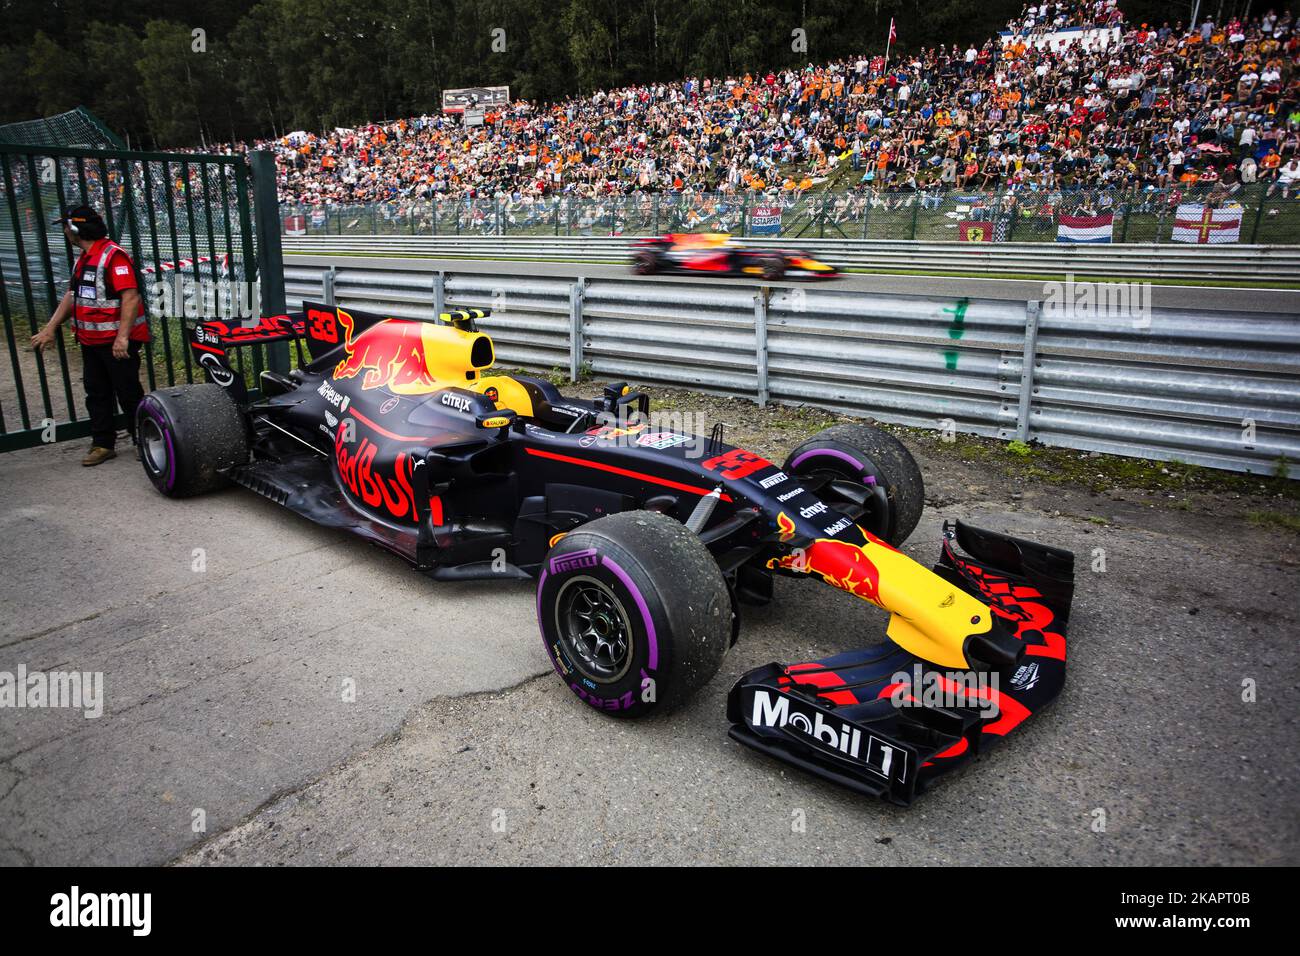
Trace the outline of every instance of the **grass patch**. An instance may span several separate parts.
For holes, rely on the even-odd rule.
[[[1256,475],[1218,470],[1177,461],[1165,462],[1014,442],[1008,443],[972,435],[958,435],[955,441],[945,441],[933,430],[891,425],[880,425],[908,443],[938,457],[985,464],[1012,478],[1033,480],[1055,485],[1077,485],[1098,493],[1120,490],[1132,490],[1170,494],[1185,492],[1206,492],[1224,495],[1273,496],[1286,501],[1300,503],[1300,482],[1281,477],[1281,473]]]
[[[1248,512],[1246,516],[1250,523],[1256,526],[1271,529],[1281,529],[1300,535],[1300,516],[1280,512],[1265,510],[1253,510]]]

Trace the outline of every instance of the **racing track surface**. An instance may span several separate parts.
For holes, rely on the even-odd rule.
[[[86,473],[79,442],[0,456],[0,669],[104,671],[106,708],[98,720],[67,710],[0,710],[0,863],[669,863],[1300,863],[1296,727],[1300,562],[1294,533],[1264,530],[1198,501],[1184,512],[1138,496],[1016,486],[975,466],[922,457],[932,504],[906,551],[928,563],[937,553],[940,516],[960,517],[1071,548],[1080,556],[1068,682],[1061,699],[1011,740],[903,810],[855,796],[767,761],[726,738],[723,695],[739,672],[773,659],[810,659],[882,634],[881,616],[852,597],[813,583],[780,581],[775,605],[749,612],[740,643],[706,691],[676,716],[622,724],[590,711],[556,682],[536,634],[530,584],[435,584],[416,576],[395,559],[305,522],[240,489],[181,503],[160,498],[126,457]],[[1258,703],[1240,700],[1246,678],[1258,682]],[[1094,547],[1105,549],[1106,572],[1090,572]],[[355,702],[343,700],[344,678],[355,681]],[[193,832],[201,809],[207,832]]]
[[[371,268],[384,268],[386,264],[413,262],[425,264],[431,269],[457,273],[551,277],[578,277],[655,282],[756,285],[755,280],[683,276],[636,276],[627,264],[524,260],[460,259],[424,257],[328,255],[285,252],[286,265],[337,266],[344,269],[349,261]],[[1005,299],[1020,301],[1043,300],[1046,295],[1043,280],[846,273],[829,280],[761,283],[778,288],[796,287],[841,292],[910,294],[940,297],[961,297]],[[1244,289],[1228,286],[1188,286],[1155,284],[1151,286],[1152,307],[1259,312],[1289,312],[1300,314],[1300,291],[1281,289]]]

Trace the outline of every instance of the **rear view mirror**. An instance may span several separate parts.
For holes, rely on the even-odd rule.
[[[517,416],[513,410],[505,409],[486,415],[481,415],[476,418],[477,428],[486,429],[507,428],[512,425]]]

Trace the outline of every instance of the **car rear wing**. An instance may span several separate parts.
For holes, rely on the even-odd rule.
[[[333,353],[344,348],[348,341],[373,324],[395,318],[384,314],[348,309],[335,305],[305,301],[302,311],[260,318],[246,322],[210,320],[196,322],[191,330],[189,344],[195,361],[205,372],[208,380],[225,388],[240,407],[248,404],[248,393],[242,369],[231,362],[231,350],[242,346],[263,345],[286,341],[295,341],[299,366],[310,367],[318,363],[327,364]],[[476,322],[490,315],[490,310],[482,308],[451,308],[432,319],[400,317],[397,321],[432,321],[473,332],[478,331]],[[302,345],[306,344],[307,356],[303,355]],[[263,371],[263,377],[277,373]]]

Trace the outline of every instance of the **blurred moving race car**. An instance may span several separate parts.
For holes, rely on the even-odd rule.
[[[839,274],[835,268],[798,250],[745,246],[732,242],[726,233],[704,233],[700,234],[672,234],[639,240],[635,245],[633,257],[634,272],[641,275],[667,274],[710,275],[729,277],[757,277],[767,280],[802,278],[832,278]]]

